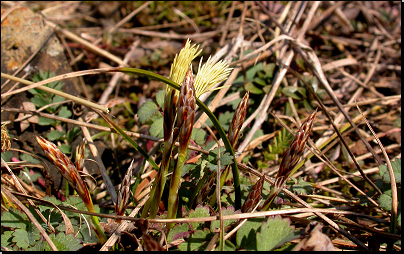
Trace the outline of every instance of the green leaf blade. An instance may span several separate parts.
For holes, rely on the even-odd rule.
[[[156,104],[154,102],[150,101],[146,101],[140,108],[138,112],[139,121],[143,124],[149,120],[151,116],[152,116],[157,112],[158,108]]]

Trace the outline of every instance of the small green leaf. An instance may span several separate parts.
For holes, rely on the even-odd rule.
[[[206,158],[206,155],[203,155],[202,159],[206,161],[206,167],[211,171],[216,171],[218,167],[217,164],[218,164],[217,161],[218,155],[217,157],[218,151],[217,147],[209,152],[209,154]],[[220,155],[221,168],[223,168],[227,165],[229,165],[233,163],[233,156],[232,156],[223,149],[221,149],[221,157]]]
[[[38,124],[42,126],[45,126],[52,125],[56,124],[56,120],[48,118],[42,117],[39,116],[38,119]]]
[[[274,63],[270,63],[270,64],[265,65],[263,69],[264,70],[266,74],[266,78],[272,78],[273,76],[274,71],[276,66]]]
[[[230,123],[232,120],[234,113],[234,112],[227,111],[219,115],[219,119],[218,117],[219,122],[223,129],[225,129],[225,130],[229,128]]]
[[[393,161],[391,161],[392,169],[393,167],[393,172],[395,177],[396,183],[401,183],[401,159],[397,159]],[[386,165],[380,165],[379,168],[379,173],[385,183],[390,183],[390,176]]]
[[[294,86],[287,86],[289,87],[285,87],[282,89],[282,93],[287,96],[292,97],[292,98],[297,100],[301,100],[303,97],[299,92],[299,88]]]
[[[197,164],[189,163],[187,165],[186,163],[183,167],[181,175],[182,177],[189,172],[194,170],[197,166]]]
[[[25,250],[28,251],[44,251],[45,241],[38,241],[34,246],[30,247],[27,249]]]
[[[143,123],[147,122],[150,118],[152,116],[157,112],[158,108],[156,104],[154,102],[150,101],[146,101],[140,108],[138,112],[139,121],[143,124]]]
[[[253,82],[256,84],[264,87],[265,86],[269,84],[264,79],[256,77]]]
[[[66,100],[65,98],[57,95],[56,94],[53,98],[52,103],[58,103],[62,102]],[[55,105],[50,108],[52,108],[52,112],[55,112],[60,106],[60,104],[56,105]]]
[[[391,195],[391,190],[387,191],[380,196],[379,200],[380,207],[388,211],[391,211],[392,198]]]
[[[292,191],[299,195],[306,195],[310,193],[312,193],[313,189],[312,183],[306,182],[301,178],[300,178],[297,183],[292,186]]]
[[[225,215],[232,215],[238,213],[240,213],[240,211],[239,209],[236,213],[235,210],[236,209],[232,206],[230,206],[226,208],[222,208],[222,214]],[[210,228],[212,232],[215,228],[219,228],[220,226],[220,221],[218,220],[211,222],[211,226]],[[224,220],[224,227],[225,227],[232,224],[235,220]]]
[[[294,227],[290,225],[290,221],[287,219],[283,219],[279,216],[275,216],[274,218],[268,218],[267,222],[264,223],[261,227],[260,232],[256,234],[257,251],[270,251],[279,246],[298,237],[298,235],[294,233]]]
[[[224,251],[236,251],[236,247],[233,243],[228,240],[225,241],[223,252]],[[215,251],[219,251],[220,250],[220,246],[217,246],[215,250]]]
[[[1,245],[7,247],[7,246],[11,246],[13,245],[12,240],[14,231],[3,231],[1,235]]]
[[[49,141],[54,141],[60,139],[63,135],[67,134],[63,131],[53,130],[51,130],[46,136]]]
[[[45,98],[38,94],[39,95],[36,95],[32,98],[30,99],[33,104],[34,102],[34,105],[38,108],[40,108],[50,104],[51,102],[51,101]]]
[[[10,208],[8,212],[3,212],[1,216],[1,226],[4,227],[9,227],[14,229],[16,228],[20,228],[26,230],[29,226],[30,223],[25,213],[19,211],[14,209],[15,208]]]
[[[1,152],[1,157],[4,161],[9,162],[12,160],[10,159],[14,157],[14,155],[12,151],[4,151],[6,152]]]
[[[198,230],[193,233],[195,234],[190,235],[187,239],[186,237],[186,242],[182,243],[178,246],[179,250],[184,251],[201,251],[205,250],[208,244],[208,241],[213,237],[214,233],[210,232],[207,228],[203,230]]]
[[[60,109],[59,113],[57,114],[61,117],[66,118],[70,118],[68,117],[72,116],[72,112],[69,110],[68,110],[67,106],[62,106]]]
[[[209,209],[210,208],[206,206],[202,207],[201,205],[198,205],[195,210],[191,210],[189,213],[188,218],[193,218],[208,217],[210,216]],[[197,222],[193,223],[190,223],[193,229],[193,230],[202,229],[201,224],[202,226],[203,222]]]
[[[30,163],[37,164],[41,163],[39,162],[41,161],[35,158],[30,155],[23,153],[25,154],[21,154],[20,159],[26,161]]]
[[[161,117],[160,118],[154,121],[151,125],[149,131],[150,135],[159,138],[163,138],[164,134],[163,125],[164,119],[165,118]]]
[[[165,93],[166,89],[163,89],[159,91],[156,94],[156,101],[159,107],[161,108],[165,107],[164,106]]]
[[[26,249],[30,246],[29,242],[28,233],[26,230],[22,229],[19,228],[18,230],[17,228],[13,234],[14,237],[12,241],[15,242],[18,247],[25,250]]]
[[[268,85],[264,87],[262,88],[264,89],[262,89],[264,93],[268,94],[272,89],[272,85]]]
[[[67,144],[63,144],[59,146],[58,145],[59,150],[63,153],[67,154],[71,154],[71,146],[65,145]]]
[[[262,89],[256,87],[252,82],[248,82],[247,84],[246,82],[245,89],[248,91],[253,94],[261,94],[263,93]]]
[[[189,229],[189,224],[181,224],[172,228],[169,232],[167,236],[167,242],[171,242],[176,240],[185,238],[186,237],[190,234]]]
[[[237,246],[249,250],[255,250],[256,246],[256,237],[257,231],[262,224],[264,220],[264,218],[251,218],[237,231],[236,240]]]
[[[49,234],[49,236],[59,251],[76,251],[82,248],[83,246],[81,243],[81,239],[76,237],[75,239],[74,234],[70,234],[66,235],[62,231],[55,236],[54,234]],[[51,251],[51,249],[48,243],[46,243],[45,246],[45,251]]]
[[[205,142],[206,131],[202,130],[204,129],[199,129],[195,128],[192,131],[191,136],[191,140],[193,140],[199,145],[203,145]]]

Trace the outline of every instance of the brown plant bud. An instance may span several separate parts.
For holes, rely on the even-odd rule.
[[[311,130],[317,112],[317,108],[316,110],[312,112],[310,116],[304,121],[287,149],[283,157],[276,179],[282,177],[286,180],[289,176],[291,172],[299,161],[303,153],[304,148],[307,141],[309,137]]]
[[[263,185],[265,181],[265,177],[263,174],[253,187],[246,198],[244,203],[241,209],[242,213],[247,213],[252,211],[259,202],[261,198],[262,193]]]
[[[76,167],[79,172],[82,172],[84,168],[85,156],[85,140],[83,139],[81,143],[76,149],[76,154],[75,159],[76,159],[75,163]]]
[[[247,111],[248,106],[249,92],[247,92],[242,99],[236,109],[235,113],[231,122],[229,126],[228,135],[229,141],[234,149],[236,145],[238,140],[241,128],[244,122]]]
[[[75,166],[67,156],[63,153],[52,143],[42,137],[36,136],[36,140],[45,153],[48,158],[56,167],[62,175],[76,191],[81,198],[84,202],[87,208],[92,207],[92,201],[89,193],[87,187],[84,182]]]
[[[181,87],[179,98],[177,120],[177,126],[179,129],[179,135],[180,151],[186,151],[191,134],[193,128],[195,112],[195,106],[196,104],[193,75],[190,67],[184,79],[184,81]]]
[[[116,206],[116,214],[120,216],[123,216],[126,208],[127,207],[130,195],[130,187],[132,174],[133,168],[133,164],[134,160],[133,159],[125,175],[119,191]],[[122,221],[118,218],[115,222],[119,223]]]

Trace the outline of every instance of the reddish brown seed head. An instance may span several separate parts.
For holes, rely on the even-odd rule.
[[[180,91],[178,107],[177,124],[178,129],[179,127],[179,135],[180,151],[186,151],[188,144],[191,134],[194,122],[196,101],[195,97],[194,82],[192,72],[193,71],[189,68]]]
[[[249,92],[247,92],[242,99],[239,104],[236,110],[232,120],[229,126],[228,136],[230,143],[234,149],[235,145],[236,147],[237,140],[238,140],[241,128],[244,122],[247,111],[248,106]]]
[[[76,155],[75,159],[76,159],[75,163],[76,167],[79,172],[83,171],[85,159],[85,141],[84,138],[80,145],[76,148]]]
[[[299,161],[301,156],[302,156],[305,145],[309,137],[311,130],[317,112],[317,108],[316,110],[312,112],[310,116],[303,122],[301,126],[297,132],[290,145],[287,149],[284,155],[278,172],[277,177],[284,177],[288,178],[289,175],[293,169]]]
[[[130,188],[132,175],[133,167],[133,161],[134,163],[133,159],[127,171],[121,184],[121,187],[118,194],[118,197],[116,205],[116,214],[121,216],[124,215],[125,210],[128,204],[129,199],[130,195]],[[117,218],[116,222],[119,223],[122,221],[118,219]]]
[[[253,187],[246,198],[244,203],[241,209],[242,212],[245,213],[251,212],[254,208],[259,202],[261,198],[263,186],[265,178],[265,177],[263,174]]]
[[[91,198],[87,188],[76,167],[67,156],[63,153],[52,143],[45,139],[41,137],[37,136],[36,139],[37,142],[43,150],[48,158],[56,167],[62,175],[77,192],[80,196],[84,202],[87,207],[92,206]]]

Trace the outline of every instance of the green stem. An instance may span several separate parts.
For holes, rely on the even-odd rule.
[[[97,216],[91,216],[92,222],[93,223],[90,223],[95,233],[101,244],[103,244],[107,241],[107,237],[106,237],[104,232],[101,227]],[[86,207],[89,212],[96,213],[91,198],[89,198],[89,203],[85,202]]]
[[[168,169],[171,156],[172,146],[173,148],[172,142],[166,141],[165,140],[164,144],[162,161],[160,170],[158,172],[152,187],[149,198],[146,203],[143,209],[142,213],[141,218],[146,218],[148,210],[150,210],[149,218],[154,219],[158,211],[159,204],[163,193],[165,184],[166,182]]]
[[[220,186],[220,190],[222,189],[227,178],[229,174],[230,170],[230,166],[226,166],[226,167],[222,174],[221,173]],[[217,199],[217,196],[214,192],[211,197],[209,203],[209,205],[213,207],[216,203]]]
[[[176,216],[178,205],[178,192],[180,184],[182,170],[186,160],[186,149],[185,152],[183,151],[179,154],[176,165],[175,169],[171,178],[171,181],[169,193],[167,209],[167,218],[170,219],[174,219]],[[175,223],[167,223],[167,228],[170,229],[174,224]]]
[[[93,228],[95,233],[101,244],[104,244],[107,240],[107,238],[104,233],[100,225],[100,223],[98,219],[99,218],[95,216],[91,216]]]
[[[267,211],[273,202],[275,197],[279,194],[280,191],[276,191],[275,188],[272,188],[268,197],[264,204],[262,209],[263,211]]]
[[[190,208],[193,204],[196,198],[201,190],[201,189],[204,185],[206,183],[210,180],[215,172],[210,173],[210,171],[206,169],[205,168],[204,176],[199,180],[197,185],[195,189],[188,202],[188,207]]]

